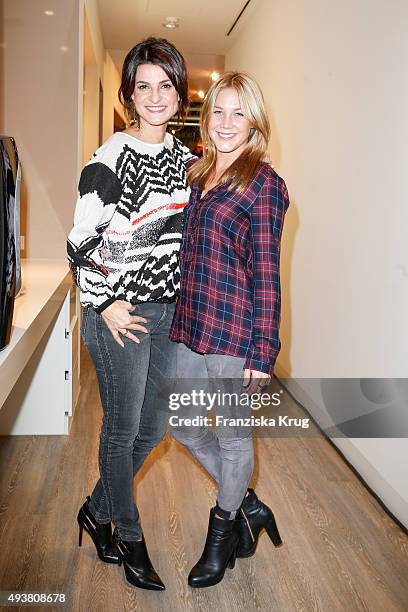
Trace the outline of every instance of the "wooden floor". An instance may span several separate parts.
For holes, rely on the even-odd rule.
[[[160,611],[243,612],[354,611],[387,612],[408,610],[408,538],[373,498],[331,445],[322,437],[300,438],[263,438],[256,441],[257,464],[256,487],[258,495],[273,508],[284,542],[283,546],[275,548],[265,534],[261,537],[256,555],[249,560],[238,560],[234,570],[227,570],[224,580],[213,588],[193,590],[186,585],[187,574],[201,553],[208,520],[208,511],[214,500],[214,485],[201,468],[174,442],[166,440],[151,454],[137,480],[137,498],[150,555],[167,588],[160,593],[135,589],[125,581],[122,568],[104,564],[98,560],[92,542],[85,533],[82,549],[78,548],[76,514],[97,477],[97,451],[101,412],[95,375],[85,354],[82,363],[82,391],[70,437],[0,437],[1,482],[0,487],[0,590],[65,592],[70,602],[64,609],[78,611]],[[291,415],[303,417],[302,410],[291,401]]]

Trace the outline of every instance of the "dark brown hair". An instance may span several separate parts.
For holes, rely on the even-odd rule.
[[[138,119],[135,113],[135,107],[132,98],[135,87],[136,72],[139,65],[146,64],[151,64],[160,66],[164,71],[174,86],[180,98],[177,116],[179,123],[183,123],[187,114],[189,102],[188,97],[188,85],[186,65],[182,56],[179,52],[170,42],[165,39],[150,37],[139,43],[129,51],[123,63],[121,84],[118,93],[120,101],[124,107],[126,114],[131,120]]]

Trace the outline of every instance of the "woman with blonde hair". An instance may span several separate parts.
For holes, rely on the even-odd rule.
[[[239,393],[244,388],[249,397],[269,383],[280,347],[279,331],[280,317],[280,243],[285,213],[290,202],[285,183],[265,160],[270,133],[270,129],[262,94],[256,82],[247,74],[227,71],[208,91],[201,113],[201,131],[204,147],[203,158],[190,165],[188,174],[192,192],[184,214],[183,241],[180,254],[181,282],[180,292],[170,333],[170,339],[178,343],[178,375],[184,379],[213,378],[229,392]],[[254,458],[251,427],[231,424],[230,416],[250,417],[251,406],[214,406],[220,424],[215,433],[203,418],[196,427],[173,424],[172,435],[188,449],[218,483],[217,502],[210,512],[209,526],[203,554],[189,574],[188,581],[191,587],[211,586],[222,580],[227,566],[233,569],[236,557],[248,557],[254,554],[260,532],[265,528],[276,547],[282,543],[272,510],[258,499],[253,489],[247,489],[253,473]],[[206,406],[201,406],[201,416],[208,415]]]

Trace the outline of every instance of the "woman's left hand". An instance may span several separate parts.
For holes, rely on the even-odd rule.
[[[264,387],[268,386],[271,380],[270,375],[260,371],[248,369],[245,369],[244,372],[243,384],[244,388],[248,395],[251,395],[260,391]]]

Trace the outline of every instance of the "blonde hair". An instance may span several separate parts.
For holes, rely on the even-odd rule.
[[[218,93],[225,88],[234,88],[237,92],[240,102],[242,112],[250,124],[250,132],[247,144],[240,155],[225,171],[220,178],[220,182],[229,182],[228,189],[234,189],[241,191],[246,188],[253,177],[259,163],[265,159],[270,135],[270,127],[264,104],[262,92],[254,79],[244,72],[225,72],[210,88],[204,100],[200,118],[200,128],[203,145],[203,157],[191,166],[188,173],[189,184],[194,180],[200,189],[204,189],[206,184],[215,174],[217,150],[209,135],[208,125]]]

